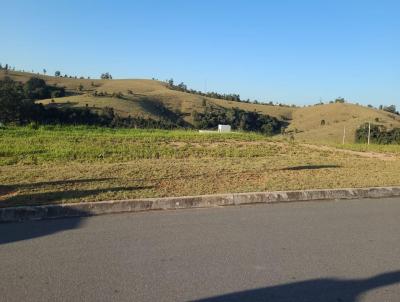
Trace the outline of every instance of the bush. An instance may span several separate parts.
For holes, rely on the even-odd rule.
[[[371,124],[370,135],[370,142],[378,144],[400,144],[400,128],[394,128],[390,130],[387,130],[386,127],[379,125]],[[366,143],[368,140],[369,123],[365,123],[356,130],[356,142],[362,143]]]
[[[51,92],[51,98],[57,98],[62,97],[66,94],[63,93],[59,90],[55,90]]]
[[[44,80],[39,78],[33,77],[32,77],[25,83],[23,88],[25,93],[25,96],[30,99],[43,99],[50,98],[51,96],[51,92],[49,88],[46,84]]]

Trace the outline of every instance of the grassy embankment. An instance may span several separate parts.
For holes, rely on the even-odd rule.
[[[400,185],[400,158],[395,156],[391,160],[364,157],[332,150],[319,150],[300,145],[274,141],[261,135],[245,133],[223,135],[215,134],[202,134],[192,131],[173,131],[122,129],[117,130],[81,127],[40,128],[36,130],[25,127],[0,129],[0,206],[88,201],[149,197],[190,195],[235,192],[321,188],[354,187]],[[397,154],[399,146],[390,146]]]

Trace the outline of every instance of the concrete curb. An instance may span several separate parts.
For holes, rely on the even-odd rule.
[[[290,191],[235,193],[211,195],[176,197],[156,198],[124,200],[117,200],[97,202],[77,203],[54,205],[28,206],[0,208],[0,222],[10,222],[32,220],[50,219],[54,218],[88,216],[116,213],[131,212],[138,212],[152,210],[160,210],[202,208],[226,206],[256,204],[264,204],[284,202],[306,201],[365,198],[379,198],[400,196],[400,187],[374,187],[372,188],[335,189],[313,190]]]

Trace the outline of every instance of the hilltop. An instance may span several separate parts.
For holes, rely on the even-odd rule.
[[[171,89],[167,83],[155,80],[135,79],[114,80],[108,79],[90,79],[49,76],[8,70],[7,75],[16,81],[25,82],[34,76],[44,79],[50,85],[66,88],[66,96],[52,99],[43,100],[39,101],[47,106],[66,107],[87,107],[96,110],[106,107],[112,107],[116,113],[123,117],[132,116],[137,116],[155,119],[168,119],[170,115],[179,114],[189,124],[193,124],[193,112],[204,112],[205,108],[237,108],[248,111],[272,116],[290,123],[285,132],[292,134],[296,140],[315,143],[339,143],[342,139],[344,126],[346,129],[346,142],[353,142],[355,129],[365,122],[371,122],[382,125],[388,128],[400,127],[400,116],[391,113],[363,106],[345,103],[338,103],[300,107],[278,106],[263,104],[256,104],[218,99]],[[0,70],[0,79],[4,78],[6,74],[4,70]]]

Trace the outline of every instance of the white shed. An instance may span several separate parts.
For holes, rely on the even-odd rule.
[[[229,125],[223,125],[219,124],[218,127],[218,132],[231,132],[231,126]]]

